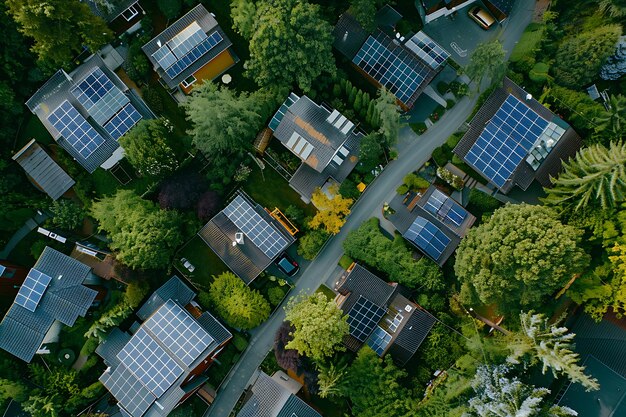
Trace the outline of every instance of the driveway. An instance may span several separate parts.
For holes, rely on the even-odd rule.
[[[471,98],[465,97],[449,111],[445,113],[438,123],[419,137],[408,126],[401,130],[397,147],[399,156],[397,160],[391,162],[386,168],[366,190],[353,207],[352,211],[340,233],[329,240],[316,259],[302,271],[292,294],[312,294],[319,285],[332,279],[337,270],[337,264],[343,252],[342,243],[349,232],[356,229],[366,220],[374,216],[385,201],[389,201],[406,173],[411,172],[426,162],[434,149],[444,143],[450,135],[456,132],[469,116],[477,99],[477,95]],[[221,387],[215,401],[204,415],[208,417],[228,417],[253,374],[273,345],[274,336],[284,319],[284,311],[281,307],[267,322],[252,331],[250,344]],[[505,45],[514,45],[531,18],[535,0],[519,0],[510,18],[511,23],[503,34]]]

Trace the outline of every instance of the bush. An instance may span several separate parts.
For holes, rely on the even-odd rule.
[[[437,84],[437,89],[440,94],[445,94],[449,89],[449,84],[443,81],[439,81]]]
[[[503,203],[498,200],[497,199],[474,188],[470,191],[469,201],[466,209],[480,219],[484,214],[488,214],[492,213],[497,209],[502,206]]]
[[[467,84],[457,81],[453,81],[452,83],[451,81],[449,88],[452,93],[458,98],[458,97],[467,96],[469,93],[469,87]]]
[[[150,108],[154,112],[158,115],[163,112],[163,104],[160,93],[156,89],[156,87],[147,86],[142,89],[142,97],[145,102]]]
[[[285,216],[293,223],[299,228],[301,229],[304,224],[305,216],[304,211],[296,206],[292,205],[289,205],[284,212]]]
[[[239,352],[243,352],[248,347],[249,343],[242,335],[236,333],[233,337],[232,342],[233,345]]]
[[[463,180],[459,177],[453,174],[448,170],[440,166],[437,170],[437,176],[456,189],[459,190],[463,189],[464,184]]]
[[[345,254],[340,258],[338,265],[339,264],[343,269],[347,270],[352,264],[354,262],[352,258],[351,258]]]
[[[454,149],[461,139],[463,135],[464,134],[459,133],[455,133],[448,138],[445,143],[448,148],[452,150]],[[454,159],[454,154],[453,157]]]
[[[433,150],[432,155],[432,157],[436,164],[441,167],[445,166],[448,161],[450,160],[451,156],[451,152],[449,148],[444,144],[444,145]]]
[[[272,287],[268,289],[267,293],[269,302],[273,306],[278,306],[283,299],[286,293],[283,287],[277,286],[276,287]]]
[[[429,117],[432,120],[430,121],[435,121],[439,120],[446,110],[443,106],[439,105],[438,105]]]
[[[38,239],[32,244],[30,252],[34,259],[38,259],[47,245],[47,241],[42,239]]]
[[[528,74],[530,80],[536,83],[544,84],[550,78],[549,73],[550,68],[548,64],[541,62],[535,64]]]
[[[409,187],[404,183],[403,183],[396,189],[396,193],[400,195],[404,195],[405,194],[409,191]]]
[[[446,109],[448,110],[453,107],[456,103],[455,100],[451,99],[447,99],[446,102]]]
[[[96,338],[89,338],[85,343],[81,349],[80,351],[80,355],[90,355],[95,351],[99,344],[99,340]]]
[[[311,230],[309,231],[299,239],[298,254],[308,260],[314,259],[317,254],[326,241],[330,235],[322,229],[317,229],[315,230]]]
[[[533,67],[535,64],[535,60],[534,56],[524,56],[518,61],[513,64],[513,69],[518,72],[524,74],[528,73]]]
[[[168,20],[174,19],[180,14],[182,6],[181,0],[157,0],[158,7]]]
[[[356,187],[356,183],[348,178],[343,182],[339,188],[339,192],[343,198],[350,198],[356,200],[359,198],[361,193],[359,191]]]
[[[427,128],[426,124],[422,122],[420,122],[416,123],[410,124],[411,129],[417,134],[420,135],[424,133],[427,129]]]
[[[428,188],[431,184],[423,178],[414,173],[409,173],[404,177],[403,182],[410,190],[415,191],[422,189]],[[398,194],[404,194],[403,192]]]

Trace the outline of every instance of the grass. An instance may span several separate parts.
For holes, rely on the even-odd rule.
[[[185,268],[181,267],[178,269],[182,272],[195,284],[202,289],[207,289],[213,280],[212,276],[217,275],[228,270],[227,266],[220,259],[198,235],[197,235],[187,243],[184,247],[180,249],[177,255],[178,258],[185,257],[196,267],[193,273],[189,273]]]
[[[538,23],[530,23],[523,33],[519,41],[516,45],[511,54],[510,61],[512,62],[516,62],[526,56],[533,55],[542,40],[545,30],[545,25]]]
[[[334,291],[324,284],[321,284],[316,291],[316,293],[320,293],[324,294],[329,301],[334,300],[336,295]]]
[[[131,189],[140,196],[155,185],[155,180],[148,177],[135,177],[134,170],[126,160],[119,162],[133,179],[127,185],[123,185],[109,172],[99,167],[91,176],[94,185],[94,189],[98,197],[101,197],[113,195],[119,189]]]
[[[344,254],[340,259],[338,263],[343,269],[347,270],[352,264],[354,262],[348,255]]]

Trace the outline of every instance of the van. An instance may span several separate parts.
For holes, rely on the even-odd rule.
[[[488,30],[495,22],[495,19],[485,10],[478,6],[474,6],[476,7],[471,8],[468,13],[470,18],[479,24],[484,30]]]

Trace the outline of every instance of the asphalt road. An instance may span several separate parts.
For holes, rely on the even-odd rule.
[[[318,256],[301,274],[291,295],[312,294],[319,286],[330,278],[343,252],[342,243],[349,232],[356,229],[366,220],[374,216],[374,212],[381,209],[383,202],[389,201],[405,175],[423,165],[430,157],[433,150],[445,142],[449,136],[456,132],[470,115],[477,97],[461,99],[450,111],[446,112],[438,123],[419,137],[410,128],[406,127],[400,132],[398,147],[399,156],[397,160],[391,162],[376,180],[371,184],[353,207],[346,223],[339,234],[333,237],[322,250]],[[205,413],[205,417],[228,417],[253,374],[273,345],[274,336],[284,319],[284,311],[281,307],[267,322],[252,331],[253,336],[248,347],[223,384],[214,403]],[[505,25],[500,39],[509,53],[526,26],[530,21],[534,7],[534,0],[518,0],[509,20]]]

